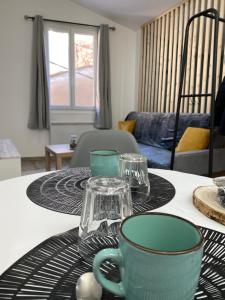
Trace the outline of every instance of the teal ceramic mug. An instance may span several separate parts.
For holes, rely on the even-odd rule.
[[[90,152],[90,162],[91,172],[92,176],[107,176],[114,177],[119,175],[119,158],[120,154],[118,151],[114,150],[94,150]]]
[[[129,300],[190,300],[194,298],[195,293],[200,273],[204,239],[196,226],[190,222],[179,217],[167,214],[157,213],[145,213],[147,214],[134,215],[127,218],[122,222],[120,230],[120,236],[119,249],[105,249],[99,252],[95,257],[93,264],[93,270],[96,278],[102,286],[114,294],[124,297]],[[120,267],[121,282],[117,283],[111,281],[105,278],[100,269],[102,263],[110,258],[113,261]]]

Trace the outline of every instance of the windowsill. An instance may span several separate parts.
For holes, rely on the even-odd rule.
[[[85,123],[92,123],[94,122],[95,110],[93,109],[60,109],[54,110],[56,109],[51,109],[50,112],[50,119],[52,124],[55,123],[65,123],[63,124],[69,123],[67,124],[76,123],[80,123],[78,124]]]
[[[95,107],[60,107],[52,106],[51,108],[50,106],[50,111],[56,112],[57,110],[57,112],[60,111],[95,111]]]

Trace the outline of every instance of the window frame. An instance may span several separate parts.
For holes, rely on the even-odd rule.
[[[46,61],[47,73],[49,89],[49,106],[50,110],[78,110],[91,111],[95,110],[96,105],[97,87],[97,28],[88,28],[84,26],[78,25],[59,24],[52,22],[48,22],[45,26]],[[51,105],[50,100],[51,97],[50,92],[50,86],[49,53],[49,42],[48,33],[50,29],[56,32],[68,33],[68,67],[69,83],[69,105]],[[74,51],[75,34],[91,35],[93,36],[94,54],[93,69],[94,67],[93,88],[93,98],[94,102],[93,106],[82,106],[76,105],[75,88],[75,49]]]

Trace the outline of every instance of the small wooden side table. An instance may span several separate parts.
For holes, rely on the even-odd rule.
[[[51,169],[51,155],[55,156],[56,170],[58,170],[62,169],[62,159],[65,158],[72,158],[74,152],[75,151],[70,149],[70,145],[68,144],[57,144],[53,145],[49,145],[45,146],[45,151],[46,167],[46,171],[50,171]]]

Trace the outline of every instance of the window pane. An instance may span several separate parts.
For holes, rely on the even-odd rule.
[[[50,84],[50,105],[55,106],[66,106],[70,105],[70,100],[69,77],[69,56],[68,51],[69,41],[69,37],[68,33],[56,32],[51,30],[48,32],[49,44],[49,62]]]
[[[94,106],[94,37],[91,35],[79,34],[75,34],[74,36],[75,70],[75,96],[76,106]]]

